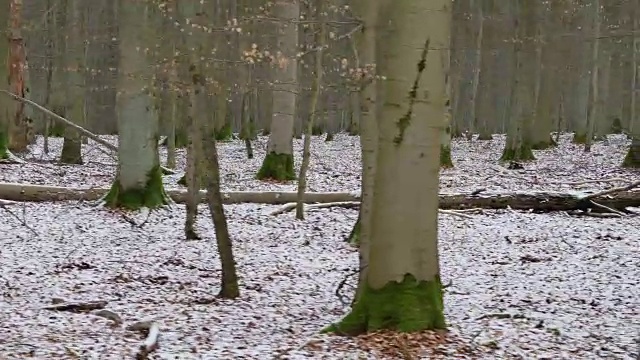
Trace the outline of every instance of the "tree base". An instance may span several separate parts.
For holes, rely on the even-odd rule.
[[[636,146],[635,148],[632,143],[632,145],[624,159],[622,165],[622,167],[627,168],[636,168],[636,169],[640,168],[640,147]]]
[[[380,289],[373,289],[366,285],[349,314],[341,321],[328,327],[324,332],[333,332],[337,334],[353,336],[365,333],[381,330],[393,330],[401,332],[414,332],[437,329],[445,329],[446,325],[443,310],[442,287],[439,278],[429,281],[418,281],[412,274],[406,274],[402,282],[390,282]]]
[[[479,133],[477,140],[479,140],[488,141],[493,140],[493,136],[491,134],[487,134]]]
[[[164,190],[160,168],[156,166],[148,175],[148,180],[145,187],[125,190],[121,186],[119,180],[116,178],[109,192],[105,195],[104,200],[106,206],[112,208],[120,208],[130,210],[137,210],[143,208],[155,209],[170,203],[171,201]]]
[[[257,175],[257,179],[263,180],[266,179],[271,179],[281,181],[295,180],[296,178],[294,170],[294,160],[292,154],[276,154],[275,151],[267,154]]]
[[[354,245],[359,245],[360,241],[360,234],[361,224],[360,215],[359,215],[357,220],[352,229],[352,230],[346,240],[349,244]]]
[[[60,158],[60,163],[65,164],[73,164],[78,165],[83,164],[83,161],[81,153],[82,144],[80,136],[75,136],[64,137],[63,145]]]
[[[233,135],[231,127],[229,124],[225,124],[222,128],[219,129],[214,131],[214,136],[216,141],[230,141],[233,139]]]
[[[505,148],[500,161],[530,161],[535,160],[535,157],[530,146],[526,145],[522,145],[518,148]]]
[[[574,135],[572,141],[575,144],[585,144],[587,139],[587,135],[585,134],[574,133]]]
[[[558,145],[557,144],[554,139],[550,137],[547,141],[543,141],[537,142],[532,144],[531,148],[534,150],[544,150],[552,147],[556,147]]]
[[[327,133],[325,140],[325,142],[329,142],[334,140],[334,134],[332,133]]]
[[[440,154],[440,167],[443,168],[453,168],[454,166],[451,157],[451,151],[450,147],[442,146],[441,145]]]

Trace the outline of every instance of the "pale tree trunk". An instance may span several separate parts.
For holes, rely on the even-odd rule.
[[[503,31],[498,17],[501,16],[502,8],[495,3],[496,0],[485,0],[478,6],[482,7],[483,19],[482,23],[483,31],[480,53],[479,74],[477,92],[475,99],[475,111],[476,115],[475,128],[478,133],[478,140],[491,140],[493,132],[498,121],[497,100],[500,96],[500,87],[496,81],[498,69],[498,53],[504,47],[503,42],[499,37],[499,31]]]
[[[272,12],[278,19],[278,44],[275,57],[272,64],[274,70],[273,89],[273,114],[270,129],[271,133],[268,145],[267,154],[257,175],[258,179],[295,180],[293,153],[293,134],[296,110],[297,77],[298,72],[296,55],[298,50],[298,37],[297,24],[300,8],[299,0],[276,0],[272,7]]]
[[[85,60],[84,56],[85,52],[85,28],[84,13],[86,6],[79,0],[67,0],[66,4],[67,6],[65,28],[65,40],[66,44],[64,57],[65,68],[67,69],[65,79],[65,87],[67,103],[65,107],[65,116],[81,126],[85,125],[85,77],[84,72]],[[60,163],[73,164],[83,164],[81,151],[82,145],[80,134],[76,130],[71,127],[66,127],[64,133],[64,139],[63,146],[60,158]]]
[[[471,119],[469,132],[467,137],[471,141],[476,130],[477,120],[477,112],[476,112],[478,100],[478,90],[480,77],[482,54],[482,46],[484,34],[484,23],[485,21],[482,1],[479,1],[477,5],[476,4],[477,9],[476,13],[478,25],[475,47],[475,53],[476,51],[475,60],[473,82],[472,84],[470,106]]]
[[[119,143],[118,152],[118,172],[110,192],[105,197],[106,204],[111,207],[119,207],[131,209],[148,208],[155,208],[169,203],[169,199],[166,195],[163,188],[158,150],[159,130],[158,118],[154,107],[153,94],[151,90],[153,70],[144,51],[150,43],[155,43],[153,28],[149,26],[150,6],[144,2],[135,2],[120,0],[119,23],[120,59],[119,70],[119,93],[117,98]]]
[[[515,9],[514,17],[516,17],[514,50],[515,60],[515,69],[510,106],[511,119],[509,123],[505,148],[501,158],[502,161],[523,161],[535,159],[531,149],[530,137],[531,123],[533,116],[535,95],[536,39],[536,13],[535,9],[536,3],[529,0],[513,0],[512,5]]]
[[[541,23],[539,29],[543,39],[544,39],[540,45],[539,72],[535,109],[535,118],[533,122],[532,137],[532,149],[545,149],[556,144],[550,136],[556,122],[553,117],[555,110],[559,105],[561,78],[564,70],[559,66],[562,64],[561,49],[561,42],[557,35],[561,30],[561,18],[565,9],[562,0],[554,0],[549,3],[548,9],[540,10],[548,14],[544,15],[545,21]]]
[[[640,94],[639,81],[640,55],[640,35],[636,32],[640,30],[640,0],[632,0],[637,6],[633,7],[631,19],[633,26],[633,33],[632,62],[633,72],[632,70],[631,92],[631,99],[630,112],[631,116],[630,125],[630,133],[632,141],[631,145],[622,165],[623,167],[632,168],[640,168],[640,111],[638,108]]]
[[[385,329],[392,329],[407,332],[445,327],[437,245],[437,232],[439,149],[440,135],[443,130],[446,98],[444,51],[448,53],[452,2],[447,0],[430,1],[408,0],[393,0],[379,4],[380,23],[385,32],[379,36],[381,48],[375,52],[381,55],[377,64],[378,73],[388,79],[382,82],[383,104],[376,116],[379,130],[372,217],[366,281],[349,315],[330,329],[338,333],[354,334]],[[390,42],[381,39],[395,39]]]
[[[601,22],[602,22],[600,0],[592,0],[593,10],[595,12],[593,24],[593,36],[592,55],[591,59],[592,63],[590,89],[590,99],[586,127],[586,138],[584,144],[584,151],[586,152],[590,151],[594,133],[595,122],[599,114],[598,114],[600,98],[599,93],[599,71],[600,69],[599,62]]]
[[[298,197],[296,205],[296,218],[299,220],[304,220],[304,193],[306,189],[306,180],[311,154],[311,144],[312,130],[317,114],[317,109],[323,82],[323,59],[325,43],[325,28],[323,12],[324,12],[323,0],[318,0],[315,5],[316,7],[316,13],[315,20],[318,24],[319,29],[315,31],[315,37],[314,46],[319,47],[316,52],[313,88],[309,118],[304,129],[303,155],[298,178],[298,186],[297,191]]]

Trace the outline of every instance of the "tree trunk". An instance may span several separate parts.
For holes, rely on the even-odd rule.
[[[535,43],[536,33],[536,18],[535,3],[528,0],[513,0],[512,5],[515,9],[514,16],[516,20],[515,33],[514,53],[516,61],[514,79],[512,87],[512,96],[510,100],[510,111],[511,115],[505,148],[501,158],[502,161],[523,161],[535,159],[531,149],[530,134],[534,111],[535,87],[536,47]]]
[[[584,144],[584,151],[586,152],[590,151],[595,129],[595,124],[598,114],[600,98],[599,95],[599,72],[600,68],[599,64],[601,22],[602,22],[601,16],[600,1],[598,0],[592,0],[593,10],[595,12],[593,26],[593,40],[591,61],[592,67],[590,75],[590,99],[586,127],[586,136]]]
[[[257,175],[258,179],[295,180],[293,153],[293,133],[296,111],[297,69],[298,36],[297,25],[300,9],[299,0],[276,0],[272,7],[272,12],[278,19],[278,51],[273,61],[274,76],[273,85],[273,114],[270,127],[271,133],[268,145],[267,154]]]
[[[9,12],[9,24],[7,33],[9,46],[8,49],[8,57],[6,65],[9,66],[8,75],[9,91],[21,97],[25,97],[25,71],[26,61],[24,43],[22,35],[22,0],[11,0]],[[22,151],[26,150],[29,143],[30,124],[24,113],[25,104],[18,102],[12,102],[9,106],[9,148],[14,151]]]
[[[632,140],[631,145],[622,165],[623,167],[634,168],[640,168],[640,111],[638,107],[640,96],[639,78],[640,56],[640,36],[637,32],[640,28],[640,7],[633,7],[631,19],[633,26],[633,34],[632,60],[631,60],[633,68],[631,86],[631,99],[630,112],[631,116],[630,123],[630,133]],[[634,0],[634,3],[640,5],[638,0]]]
[[[84,126],[85,110],[85,98],[84,94],[85,86],[85,74],[84,76],[85,61],[84,57],[85,51],[85,28],[84,13],[86,6],[78,0],[67,0],[67,9],[66,13],[67,19],[65,23],[65,51],[64,58],[65,68],[68,69],[65,75],[65,87],[67,103],[65,111],[65,115]],[[71,164],[82,164],[82,146],[81,137],[77,130],[67,126],[64,131],[64,139],[63,146],[60,158],[60,163]]]
[[[0,160],[9,158],[9,131],[11,114],[11,110],[13,100],[3,95],[0,99]],[[9,56],[9,36],[0,31],[0,90],[10,91],[9,82],[9,67],[7,63]],[[4,29],[8,28],[9,24],[10,0],[0,0],[0,29]]]
[[[148,64],[147,57],[143,51],[154,38],[149,39],[153,34],[152,29],[148,28],[149,4],[120,0],[119,24],[120,42],[119,93],[117,98],[119,139],[118,156],[118,172],[110,192],[105,198],[106,204],[111,207],[119,207],[131,209],[138,209],[143,207],[154,208],[167,204],[169,200],[164,191],[158,151],[159,126],[150,89],[153,70]]]
[[[445,73],[446,69],[445,56],[448,52],[452,2],[447,0],[425,2],[414,0],[394,0],[378,4],[379,23],[385,32],[377,35],[378,39],[395,39],[391,42],[384,42],[376,52],[380,57],[377,62],[377,73],[387,78],[381,85],[382,107],[376,115],[380,133],[378,144],[371,223],[371,234],[366,281],[349,315],[329,329],[339,333],[354,334],[385,329],[394,329],[406,332],[445,327],[439,271],[437,243],[437,203],[440,142],[439,138],[443,130],[446,98]]]
[[[315,31],[315,37],[314,46],[320,48],[316,51],[313,90],[309,117],[304,128],[303,156],[298,179],[298,198],[296,206],[296,218],[299,220],[304,220],[304,204],[303,200],[306,187],[306,179],[311,157],[311,144],[312,130],[316,116],[319,99],[322,90],[323,78],[323,61],[325,41],[325,28],[323,12],[324,11],[323,0],[319,0],[316,4],[316,13],[315,20],[318,24],[319,30]]]

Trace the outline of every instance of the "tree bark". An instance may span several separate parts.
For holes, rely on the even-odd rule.
[[[277,51],[272,66],[274,70],[273,89],[273,114],[270,129],[271,133],[269,139],[267,154],[257,175],[259,179],[291,180],[295,179],[293,155],[293,134],[296,110],[297,76],[298,70],[297,63],[298,41],[297,21],[299,17],[300,9],[299,0],[276,0],[272,7],[273,14],[278,17],[278,42]]]
[[[138,209],[143,207],[154,208],[167,204],[168,200],[163,188],[158,150],[159,126],[151,91],[153,70],[149,66],[144,50],[152,39],[152,28],[148,28],[149,5],[144,2],[133,2],[120,0],[120,37],[119,94],[117,98],[119,139],[118,154],[118,172],[110,192],[104,199],[107,206],[131,209]]]
[[[335,324],[329,329],[338,333],[355,334],[383,329],[394,329],[406,332],[445,327],[437,250],[437,202],[440,142],[440,136],[444,126],[445,105],[447,98],[445,79],[446,65],[445,58],[448,53],[452,1],[447,0],[429,1],[396,0],[378,2],[379,28],[385,32],[377,34],[378,39],[395,39],[391,42],[376,43],[376,52],[380,57],[376,59],[377,74],[387,78],[381,82],[382,107],[376,116],[379,130],[368,263],[366,281],[350,313],[339,323]]]

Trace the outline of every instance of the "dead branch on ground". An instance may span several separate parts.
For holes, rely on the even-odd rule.
[[[106,301],[98,300],[100,301],[77,302],[71,303],[64,303],[56,304],[42,308],[45,310],[66,312],[81,313],[91,312],[90,311],[102,309],[109,303]]]

